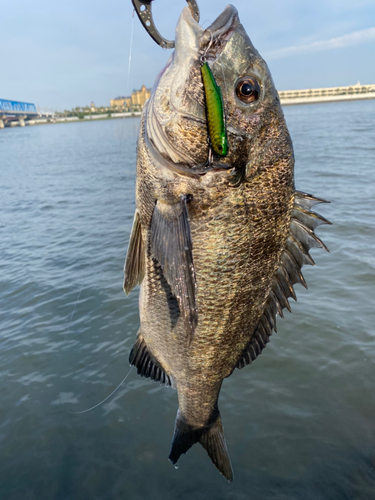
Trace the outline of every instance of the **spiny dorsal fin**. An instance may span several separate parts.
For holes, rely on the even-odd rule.
[[[138,333],[137,339],[130,354],[129,359],[130,364],[136,366],[138,374],[147,378],[151,378],[153,380],[174,388],[175,387],[173,378],[167,374],[158,361],[149,351],[141,333]]]
[[[134,217],[133,225],[125,264],[125,269],[124,292],[128,295],[137,284],[141,284],[145,274],[145,251],[142,236],[142,230],[138,211],[136,211]]]
[[[319,203],[328,203],[309,194],[296,191],[290,227],[290,233],[280,260],[280,265],[274,278],[269,296],[262,316],[248,345],[241,355],[236,367],[240,369],[255,360],[269,341],[272,331],[276,329],[276,318],[277,312],[282,317],[284,307],[291,311],[288,297],[297,300],[293,286],[298,282],[307,288],[301,269],[304,264],[316,265],[309,253],[310,248],[315,247],[323,248],[329,251],[325,245],[314,233],[315,228],[322,224],[332,224],[326,219],[309,209]]]
[[[198,314],[196,302],[196,280],[193,259],[189,217],[187,207],[187,196],[182,196],[177,204],[171,205],[157,200],[152,217],[150,242],[152,255],[160,264],[164,275],[173,293],[177,299],[181,315],[184,322],[189,345],[193,338],[198,319]]]

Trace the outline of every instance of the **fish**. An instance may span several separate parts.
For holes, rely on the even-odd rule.
[[[184,8],[177,24],[175,50],[156,79],[151,95],[143,110],[137,147],[136,206],[126,259],[124,289],[127,295],[140,284],[139,306],[140,326],[129,360],[139,375],[176,389],[178,394],[178,407],[169,459],[173,464],[196,443],[201,444],[220,473],[229,481],[233,481],[233,470],[226,443],[218,402],[223,380],[239,369],[251,364],[262,352],[276,328],[276,315],[283,317],[283,309],[291,310],[288,298],[296,299],[294,285],[299,283],[307,288],[301,269],[304,264],[315,264],[309,252],[312,247],[328,249],[315,232],[316,227],[330,222],[312,210],[315,205],[326,201],[295,189],[293,147],[275,86],[267,65],[250,40],[233,5],[228,5],[210,26],[204,29],[195,21],[188,7]],[[222,100],[227,150],[223,156],[212,151],[202,67],[205,63],[210,67],[213,88],[220,91]]]

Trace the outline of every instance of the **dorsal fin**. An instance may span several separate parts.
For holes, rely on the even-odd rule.
[[[174,388],[175,385],[172,377],[166,373],[160,363],[149,351],[141,333],[139,332],[135,343],[130,354],[129,359],[130,364],[136,366],[138,374],[145,377],[150,378],[153,380]]]
[[[309,253],[310,248],[319,247],[329,251],[325,245],[314,233],[315,228],[321,224],[332,224],[326,219],[309,209],[317,203],[328,203],[309,194],[296,191],[290,226],[290,234],[287,240],[286,246],[280,258],[280,264],[272,283],[271,289],[262,315],[250,341],[237,362],[236,367],[240,369],[255,360],[269,341],[273,330],[276,332],[276,313],[283,317],[282,309],[286,308],[291,311],[288,297],[297,300],[293,287],[297,282],[307,288],[301,269],[304,264],[316,265]]]

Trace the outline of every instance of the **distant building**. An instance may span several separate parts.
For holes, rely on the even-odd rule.
[[[147,89],[144,84],[140,90],[133,90],[131,97],[131,103],[132,107],[137,108],[142,108],[144,105],[147,99],[149,99],[151,95],[151,89]]]
[[[146,88],[144,84],[140,90],[133,90],[131,96],[121,96],[114,99],[110,100],[111,107],[125,109],[123,108],[142,109],[146,101],[150,98],[151,93],[151,89]]]
[[[131,97],[123,96],[119,96],[114,99],[110,100],[110,105],[111,107],[120,108],[125,108],[123,107],[129,108],[131,105]]]
[[[95,112],[96,110],[96,108],[94,102],[91,102],[90,107],[91,112]]]

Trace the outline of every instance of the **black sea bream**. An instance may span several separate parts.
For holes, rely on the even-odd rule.
[[[125,266],[125,290],[128,294],[137,284],[141,285],[139,304],[141,325],[129,359],[141,375],[177,388],[179,403],[170,457],[173,464],[197,441],[203,446],[217,468],[230,481],[234,479],[217,402],[223,380],[235,370],[249,364],[262,352],[276,326],[275,317],[289,307],[288,298],[296,296],[292,286],[297,283],[306,286],[301,270],[302,264],[314,264],[308,250],[312,247],[326,247],[314,233],[316,226],[328,222],[310,208],[323,201],[295,190],[293,148],[278,96],[267,65],[254,47],[239,20],[237,9],[229,5],[210,27],[204,30],[194,20],[188,7],[183,10],[176,29],[176,46],[171,58],[157,79],[150,98],[143,110],[138,148],[135,218]],[[214,157],[212,162],[207,162],[209,147],[205,97],[201,73],[202,57],[207,61],[222,94],[229,152],[225,158]]]

